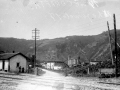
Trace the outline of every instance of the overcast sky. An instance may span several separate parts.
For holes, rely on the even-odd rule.
[[[116,14],[117,28],[120,28],[120,0],[0,0],[0,37],[11,37],[28,39],[32,39],[32,31],[36,28],[41,31],[40,32],[40,39],[50,38],[48,39],[55,38],[68,36],[75,35],[95,35],[107,30],[107,27],[106,22],[109,21],[110,27],[112,30],[113,26],[113,13],[115,13]]]

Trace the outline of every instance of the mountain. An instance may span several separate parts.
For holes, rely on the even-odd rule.
[[[34,42],[31,40],[20,39],[12,38],[0,38],[0,50],[1,50],[5,52],[10,52],[14,51],[18,52],[27,53],[26,49],[27,50],[28,50],[30,45],[32,46]]]
[[[37,43],[37,60],[42,61],[47,61],[56,60],[68,62],[67,61],[68,58],[73,58],[78,59],[78,57],[80,57],[80,61],[83,62],[88,62],[90,60],[106,60],[111,58],[110,55],[110,49],[109,44],[108,33],[107,31],[98,35],[86,36],[69,36],[62,38],[48,39],[38,40]],[[6,52],[10,52],[14,51],[17,52],[21,52],[27,55],[28,56],[30,56],[34,54],[34,40],[17,39],[15,38],[0,38],[0,49],[1,53]],[[118,38],[118,42],[120,45],[120,30],[117,30]],[[111,35],[114,39],[114,32],[115,31],[111,30]],[[114,40],[112,40],[112,48],[114,51]]]
[[[87,57],[91,60],[99,60],[97,61],[102,60],[109,60],[107,59],[111,60],[110,51],[110,47],[108,35],[108,34],[107,30],[106,32],[104,32],[101,34],[95,36],[95,41],[91,43],[86,46],[85,46],[84,50],[87,54]],[[115,49],[114,44],[114,38],[115,34],[114,36],[114,30],[112,30],[110,31],[111,35],[111,37],[112,41],[111,39],[112,45],[112,51],[114,51],[114,47]],[[117,37],[118,45],[120,45],[120,30],[117,30]]]

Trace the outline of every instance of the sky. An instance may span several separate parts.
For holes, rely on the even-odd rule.
[[[40,38],[38,39],[50,39],[68,36],[77,35],[94,35],[102,33],[102,32],[107,30],[107,21],[109,22],[110,28],[111,29],[113,29],[113,14],[117,15],[116,16],[116,19],[117,29],[120,29],[120,0],[0,0],[0,37],[11,37],[23,39],[32,39],[33,33],[32,35],[32,30],[36,29],[39,30],[39,34]]]

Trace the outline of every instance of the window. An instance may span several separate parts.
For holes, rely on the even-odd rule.
[[[16,64],[16,67],[19,67],[20,65],[20,63],[18,61]]]

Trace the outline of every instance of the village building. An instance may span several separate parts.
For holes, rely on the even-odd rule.
[[[96,65],[102,61],[90,61],[90,65]]]
[[[68,61],[68,66],[70,67],[75,66],[79,64],[78,59],[70,58]]]
[[[61,61],[42,61],[41,64],[44,68],[48,69],[57,70],[61,70],[65,68],[65,67],[69,67],[68,66],[65,62]]]
[[[21,53],[2,53],[4,54],[0,54],[0,70],[13,72],[17,72],[20,67],[22,71],[22,69],[23,69],[25,73],[28,69],[28,60],[29,60],[26,56]]]

